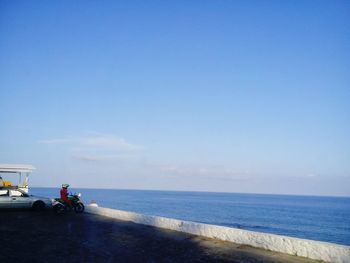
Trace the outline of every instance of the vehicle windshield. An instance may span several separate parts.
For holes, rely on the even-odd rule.
[[[0,186],[8,186],[25,185],[27,182],[27,177],[23,175],[21,173],[5,172],[1,172],[0,175]]]
[[[7,189],[0,189],[0,196],[9,196],[9,193]]]
[[[18,189],[14,190],[11,190],[11,196],[20,197],[28,197],[29,195],[22,191]]]

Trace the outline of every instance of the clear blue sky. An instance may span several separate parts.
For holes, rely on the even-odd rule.
[[[327,195],[350,195],[350,1],[0,1],[0,163],[30,163],[38,168],[30,179],[33,186],[58,186],[62,183],[69,183],[74,187],[93,187],[271,193]]]

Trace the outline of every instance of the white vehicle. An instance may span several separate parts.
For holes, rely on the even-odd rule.
[[[25,191],[22,190],[17,187],[0,187],[0,209],[27,209],[42,210],[52,207],[52,199],[44,197],[40,197],[32,195],[28,195]]]
[[[0,164],[0,188],[3,187],[10,187],[12,186],[22,190],[27,193],[28,193],[29,188],[28,183],[29,176],[31,172],[36,168],[31,165],[11,164]],[[18,179],[14,176],[14,175],[18,175]],[[14,182],[18,180],[18,183]]]

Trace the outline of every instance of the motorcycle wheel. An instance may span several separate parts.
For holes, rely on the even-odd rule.
[[[82,213],[83,212],[85,208],[83,204],[81,203],[77,203],[74,207],[75,212],[78,213]]]
[[[53,209],[56,214],[63,214],[65,211],[65,206],[61,204],[58,204],[54,205]]]
[[[37,201],[32,205],[32,209],[35,211],[43,211],[45,208],[45,203],[41,201]]]

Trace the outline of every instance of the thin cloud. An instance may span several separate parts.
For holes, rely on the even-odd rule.
[[[66,138],[62,138],[60,139],[49,139],[39,140],[38,143],[45,144],[63,144],[72,143],[74,140]]]
[[[136,156],[131,154],[124,154],[98,155],[80,154],[74,154],[73,153],[72,158],[82,161],[89,162],[99,162],[110,161],[127,160],[131,160],[136,158]]]
[[[142,149],[142,147],[131,143],[127,142],[124,138],[112,135],[95,134],[95,135],[76,137],[71,137],[59,138],[39,140],[38,142],[44,144],[65,144],[74,147],[86,147],[100,149],[111,149],[123,151],[130,151]]]
[[[97,162],[102,160],[100,158],[96,156],[82,155],[72,155],[73,158],[79,160],[87,162]]]
[[[306,177],[311,178],[319,177],[319,175],[314,173],[310,173],[306,175]]]
[[[97,136],[93,137],[90,137],[82,138],[80,142],[82,145],[87,146],[97,147],[104,148],[113,148],[125,150],[135,150],[140,148],[140,147],[127,142],[124,138],[112,136]]]
[[[172,176],[187,176],[205,179],[216,180],[230,180],[234,181],[239,180],[247,180],[252,178],[248,171],[243,172],[239,172],[231,170],[221,168],[217,168],[195,167],[197,168],[190,167],[170,165],[165,165],[158,168],[165,174]]]
[[[70,157],[76,160],[87,162],[110,162],[120,160],[133,160],[139,155],[140,151],[143,147],[133,144],[129,142],[125,139],[119,136],[99,134],[94,133],[78,137],[79,136],[69,136],[62,138],[45,139],[38,141],[38,143],[50,145],[63,145],[67,150]]]

